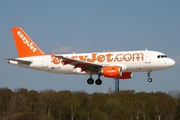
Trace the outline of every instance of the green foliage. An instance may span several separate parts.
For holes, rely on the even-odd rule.
[[[180,120],[180,92],[177,93],[176,98],[168,94],[162,92],[150,93],[141,92],[137,93],[133,90],[129,91],[120,91],[118,94],[111,92],[108,94],[101,93],[97,93],[89,94],[84,91],[70,92],[72,91],[60,91],[46,90],[38,92],[33,90],[28,91],[27,89],[22,88],[16,89],[13,91],[7,88],[0,88],[0,119],[7,120],[25,120],[23,119],[30,120],[118,120],[135,120],[133,119],[140,120],[152,120],[161,119],[166,120],[164,119],[171,120]]]
[[[176,116],[175,120],[180,120],[180,93],[177,100],[177,107]]]

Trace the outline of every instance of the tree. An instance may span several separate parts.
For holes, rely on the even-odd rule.
[[[8,104],[9,106],[9,101],[11,100],[13,93],[11,90],[5,87],[6,88],[0,88],[0,117],[3,118],[8,115],[9,115]]]
[[[177,98],[177,104],[176,115],[175,120],[180,120],[180,93]]]

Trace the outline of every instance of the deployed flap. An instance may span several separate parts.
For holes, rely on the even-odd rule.
[[[29,65],[33,62],[32,61],[19,59],[15,58],[6,58],[6,60],[7,60],[11,61],[9,60],[13,61],[17,61],[18,63],[27,64],[25,65]]]

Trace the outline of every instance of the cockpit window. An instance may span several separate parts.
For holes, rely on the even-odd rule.
[[[157,58],[167,58],[167,56],[165,55],[158,55]]]

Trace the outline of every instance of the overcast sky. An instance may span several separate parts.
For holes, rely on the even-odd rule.
[[[138,92],[142,91],[149,92],[154,92],[158,91],[167,92],[173,90],[180,90],[180,0],[170,0],[151,0],[147,1],[141,0],[137,1],[131,0],[88,0],[61,0],[47,1],[41,0],[21,1],[23,0],[16,1],[0,0],[0,49],[1,53],[0,66],[0,87],[7,87],[13,90],[17,88],[26,88],[30,90],[35,90],[39,91],[48,89],[57,90],[55,91],[64,90],[79,91],[84,90],[89,93],[98,92],[107,93],[110,86],[114,91],[114,80],[112,79],[101,77],[103,81],[101,86],[87,84],[87,80],[90,76],[80,75],[65,75],[48,73],[22,68],[8,64],[5,58],[10,57],[17,57],[17,54],[12,35],[11,28],[18,26],[23,28],[24,30],[45,53],[72,53],[73,51],[77,53],[86,52],[118,51],[127,50],[143,50],[145,49],[159,51],[165,53],[168,57],[172,58],[176,61],[176,65],[172,68],[162,71],[152,72],[153,83],[147,82],[147,73],[133,73],[133,78],[129,80],[120,81],[120,90],[134,90]],[[98,77],[94,75],[93,78],[95,79]]]

